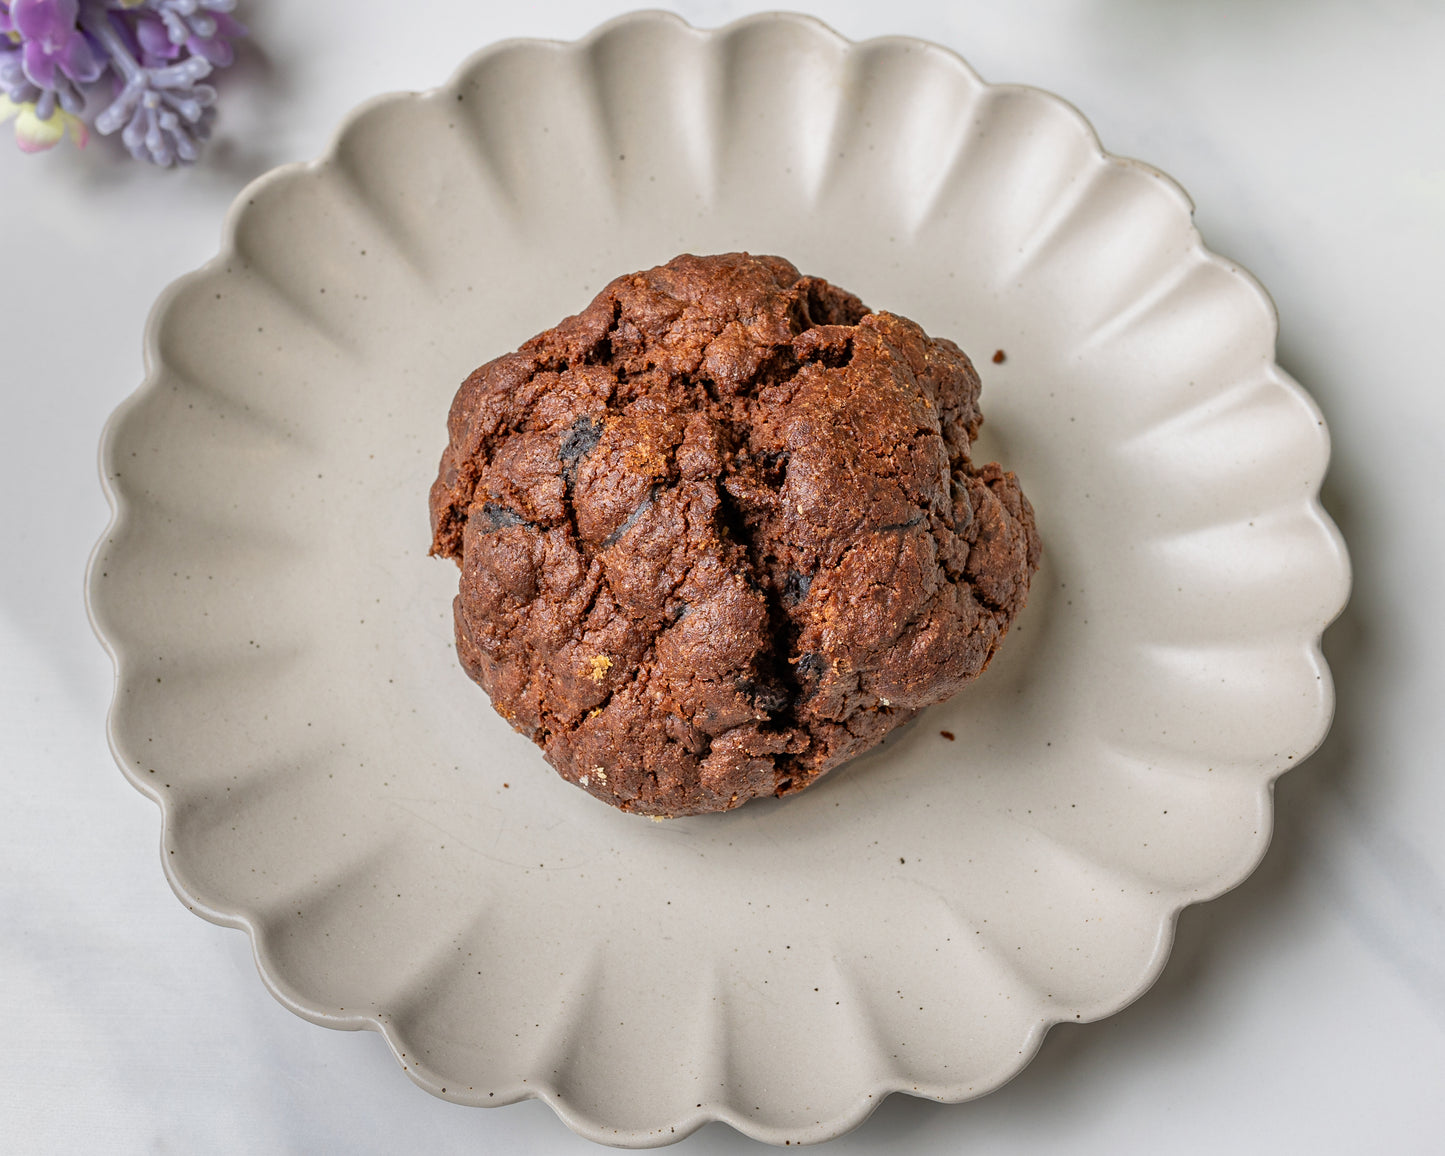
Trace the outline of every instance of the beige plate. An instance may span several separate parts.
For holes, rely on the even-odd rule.
[[[808,18],[764,15],[712,32],[642,13],[575,43],[509,42],[476,55],[441,90],[381,97],[349,118],[326,158],[265,175],[235,202],[220,256],[163,295],[148,327],[148,379],[107,426],[101,460],[115,515],[89,573],[91,614],[118,668],[110,741],[127,775],[162,806],[165,870],[196,912],[250,934],[262,976],[281,1002],[318,1024],[381,1030],[413,1079],[446,1099],[487,1106],[540,1096],[585,1137],[634,1146],[671,1142],[714,1118],[773,1143],[823,1140],[856,1125],[892,1090],[960,1101],[994,1089],[1023,1067],[1051,1023],[1105,1017],[1143,992],[1162,968],[1179,908],[1230,889],[1254,867],[1270,836],[1272,780],[1318,745],[1331,719],[1331,688],[1318,643],[1348,590],[1346,552],[1317,501],[1328,439],[1315,405],[1274,363],[1276,315],[1253,279],[1202,248],[1185,194],[1152,168],[1107,156],[1073,108],[1040,90],[986,85],[947,50],[908,39],[851,44]],[[581,307],[611,277],[690,250],[777,253],[973,350],[985,378],[981,461],[996,455],[1018,472],[1037,509],[1047,555],[1028,608],[985,678],[805,794],[719,816],[653,823],[613,811],[561,781],[461,673],[452,651],[453,565],[428,558],[427,495],[453,390],[468,370]]]

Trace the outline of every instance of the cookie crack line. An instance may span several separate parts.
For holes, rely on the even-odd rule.
[[[856,297],[778,258],[738,253],[680,258],[612,281],[586,309],[473,372],[457,391],[448,420],[448,442],[431,492],[432,552],[458,561],[457,638],[461,663],[511,725],[534,737],[562,776],[623,809],[659,817],[725,810],[759,796],[794,793],[873,745],[921,708],[951,696],[983,671],[1023,601],[1040,552],[1032,510],[1013,476],[968,458],[980,421],[978,376],[965,354],[900,316],[871,312]]]
[[[768,702],[774,701],[768,692],[776,686],[783,697],[776,711],[759,706],[769,717],[769,721],[779,726],[788,726],[792,721],[792,707],[801,690],[788,659],[791,652],[791,642],[796,636],[790,616],[763,560],[754,529],[724,485],[718,484],[717,491],[720,508],[731,510],[736,515],[728,520],[729,527],[736,526],[735,539],[743,551],[748,569],[747,579],[750,586],[762,594],[767,612],[768,644],[760,653],[759,677],[746,692],[756,705],[760,690]]]

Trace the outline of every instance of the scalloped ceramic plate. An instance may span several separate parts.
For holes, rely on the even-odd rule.
[[[266,175],[237,200],[220,256],[164,294],[148,328],[148,380],[110,421],[101,454],[115,518],[92,563],[89,605],[118,670],[110,734],[119,763],[163,811],[164,864],[176,891],[202,916],[249,932],[264,981],[290,1009],[327,1027],[380,1029],[414,1080],[453,1101],[492,1105],[541,1096],[583,1136],[628,1146],[667,1143],[716,1118],[769,1142],[822,1140],[856,1125],[891,1091],[961,1101],[995,1088],[1024,1066],[1051,1023],[1104,1017],[1142,993],[1163,965],[1177,911],[1239,883],[1270,835],[1272,780],[1318,745],[1331,717],[1331,688],[1317,643],[1347,592],[1344,547],[1316,501],[1328,440],[1315,406],[1274,364],[1276,316],[1250,277],[1202,248],[1185,195],[1151,168],[1106,156],[1077,112],[1043,91],[983,84],[955,55],[916,40],[849,43],[810,19],[767,15],[707,33],[656,13],[614,22],[580,43],[516,42],[487,49],[436,92],[382,97],[351,117],[325,159]],[[971,349],[984,374],[982,449],[1017,470],[1036,506],[1047,552],[1029,607],[981,681],[799,797],[661,825],[616,812],[563,783],[457,668],[450,629],[455,567],[429,558],[426,500],[454,387],[470,369],[583,306],[611,276],[695,250],[775,252]]]

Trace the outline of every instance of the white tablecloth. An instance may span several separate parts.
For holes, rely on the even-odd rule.
[[[1445,582],[1445,6],[1426,0],[1014,0],[820,0],[812,9],[852,38],[902,32],[955,48],[990,80],[1036,84],[1070,98],[1095,124],[1107,148],[1161,166],[1193,194],[1206,242],[1257,273],[1282,314],[1281,361],[1320,401],[1336,440],[1325,500],[1346,534],[1357,572],[1352,604],[1326,640],[1339,687],[1339,717],[1323,750],[1280,783],[1277,838],[1259,871],[1234,893],[1184,916],[1172,960],[1154,990],[1111,1021],[1056,1030],[1017,1081],[976,1104],[946,1106],[895,1097],[831,1152],[1445,1152],[1445,773]],[[96,148],[26,157],[0,141],[0,286],[0,767],[6,797],[0,827],[1,1147],[14,1152],[198,1153],[581,1152],[589,1149],[537,1102],[479,1111],[434,1100],[408,1082],[375,1034],[326,1032],[287,1013],[262,988],[242,934],[200,921],[174,900],[158,865],[158,813],[114,768],[102,733],[112,673],[86,622],[81,585],[86,556],[108,518],[93,464],[102,421],[141,378],[140,335],[150,303],[166,284],[213,253],[224,209],[245,182],[274,164],[318,155],[343,113],[373,93],[439,84],[470,49],[507,36],[575,37],[623,8],[618,3],[334,0],[261,4],[243,8],[257,47],[223,84],[222,127],[205,165],[181,174],[152,171]],[[681,1146],[695,1155],[762,1148],[715,1124]],[[723,24],[754,6],[702,0],[674,6],[697,25]]]

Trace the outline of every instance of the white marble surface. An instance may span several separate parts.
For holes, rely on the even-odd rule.
[[[1257,273],[1281,307],[1281,360],[1316,396],[1332,426],[1337,450],[1325,497],[1348,538],[1357,572],[1354,599],[1326,640],[1339,688],[1339,718],[1321,753],[1281,781],[1277,839],[1257,874],[1235,892],[1183,917],[1174,956],[1155,989],[1109,1022],[1056,1030],[1021,1078],[981,1102],[951,1107],[893,1097],[860,1130],[829,1145],[835,1152],[1431,1152],[1445,1144],[1445,883],[1444,666],[1445,454],[1445,8],[1427,0],[896,0],[820,0],[809,9],[854,38],[903,32],[955,48],[989,79],[1039,84],[1078,104],[1112,151],[1143,158],[1172,174],[1193,194],[1206,241]],[[318,154],[341,115],[373,92],[437,84],[470,49],[507,36],[578,36],[623,5],[566,0],[502,5],[445,0],[314,0],[247,6],[260,48],[225,86],[223,134],[205,167],[169,175],[114,161],[106,148],[29,157],[0,147],[6,295],[0,324],[0,766],[9,803],[0,819],[0,1005],[8,1040],[0,1066],[0,1112],[14,1152],[386,1153],[395,1151],[568,1153],[592,1150],[535,1102],[482,1112],[435,1101],[408,1083],[375,1035],[327,1032],[289,1015],[263,990],[241,934],[202,923],[174,900],[158,868],[156,811],[114,769],[102,731],[112,675],[85,619],[80,583],[86,556],[107,518],[94,467],[97,434],[109,410],[139,381],[142,321],[159,290],[212,253],[225,207],[245,181],[274,164]],[[763,1149],[714,1125],[678,1149],[698,1155]],[[760,6],[702,1],[673,5],[696,24],[716,25]]]

